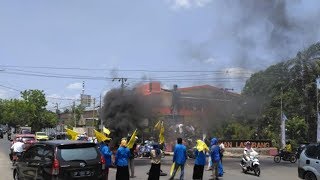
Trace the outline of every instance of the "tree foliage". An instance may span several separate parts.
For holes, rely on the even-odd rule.
[[[21,92],[22,99],[18,99],[2,100],[0,102],[0,124],[8,124],[11,126],[31,126],[33,130],[38,131],[45,127],[52,127],[56,125],[57,121],[57,117],[55,113],[48,111],[45,107],[47,103],[44,92],[39,90],[28,90]]]
[[[318,43],[313,45],[304,51],[298,53],[296,57],[284,62],[273,65],[263,71],[258,72],[252,75],[250,79],[248,79],[242,93],[244,96],[245,101],[240,113],[239,120],[247,126],[258,129],[258,136],[262,139],[272,139],[278,143],[280,140],[280,130],[281,118],[280,114],[281,110],[281,99],[282,103],[283,111],[288,118],[287,125],[287,139],[291,139],[298,142],[305,141],[316,141],[316,135],[317,122],[316,113],[316,96],[317,92],[316,87],[316,79],[320,73],[320,43]]]

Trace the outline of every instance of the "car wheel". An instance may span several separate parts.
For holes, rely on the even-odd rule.
[[[282,158],[278,155],[277,154],[274,158],[274,162],[279,163],[280,163],[281,159]]]
[[[14,170],[13,175],[14,180],[20,180],[19,174],[17,170]]]
[[[317,180],[316,175],[315,177],[314,173],[310,172],[308,172],[306,173],[304,178],[306,179],[304,180]]]

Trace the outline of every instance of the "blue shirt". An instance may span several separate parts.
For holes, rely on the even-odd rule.
[[[177,163],[175,164],[181,164],[179,165],[185,164],[187,158],[186,147],[184,145],[180,144],[176,144],[174,151],[173,162]]]
[[[123,146],[119,147],[116,154],[115,163],[118,166],[128,166],[128,160],[130,156],[130,150],[126,147],[121,147]]]
[[[109,147],[107,145],[103,144],[101,144],[100,148],[100,152],[101,152],[106,161],[105,165],[108,167],[111,165],[111,160],[112,152],[111,152]]]
[[[196,150],[195,153],[196,158],[195,163],[197,165],[205,165],[206,163],[206,154],[202,151],[198,152],[200,151]]]
[[[218,140],[216,138],[212,138],[211,141],[210,155],[211,155],[212,162],[219,162],[220,160],[220,147],[218,145]]]

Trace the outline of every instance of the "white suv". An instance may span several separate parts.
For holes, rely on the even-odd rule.
[[[298,174],[300,178],[308,180],[320,180],[320,144],[309,144],[302,152],[298,161]]]

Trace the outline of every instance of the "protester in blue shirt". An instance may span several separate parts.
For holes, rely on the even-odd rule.
[[[212,138],[211,141],[210,155],[212,160],[212,165],[213,175],[217,180],[219,176],[218,171],[218,165],[220,161],[220,148],[218,144],[218,139],[216,138]]]
[[[127,143],[127,140],[122,138],[120,146],[117,151],[115,161],[116,167],[117,165],[116,180],[129,180],[129,176],[128,161],[130,155],[130,151],[129,148],[126,147]]]
[[[205,151],[201,151],[195,150],[195,157],[196,157],[194,166],[193,175],[193,180],[201,180],[203,179],[203,175],[204,167],[206,163],[206,156]]]
[[[206,163],[206,153],[207,153],[209,149],[208,148],[204,142],[200,140],[197,140],[197,143],[194,154],[195,154],[195,160],[193,172],[193,180],[201,180],[203,179],[203,175],[204,167]]]
[[[109,168],[111,165],[111,160],[112,152],[111,152],[109,147],[108,145],[110,141],[109,140],[105,140],[107,141],[102,142],[100,146],[100,151],[102,154],[104,158],[106,163],[105,164],[106,176],[106,180],[108,180]]]
[[[184,178],[184,166],[187,158],[186,147],[186,146],[182,144],[182,138],[177,138],[177,143],[174,150],[173,162],[175,163],[174,169],[172,174],[170,178],[170,180],[173,180],[176,173],[179,168],[181,169],[180,180],[183,180]]]

